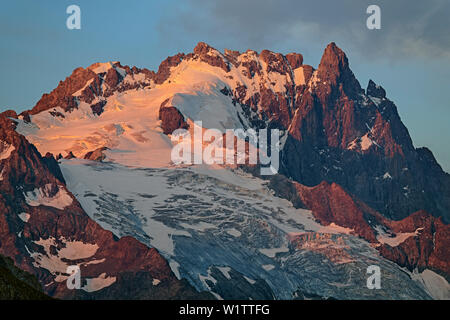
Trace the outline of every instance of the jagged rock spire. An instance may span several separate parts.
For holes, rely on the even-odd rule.
[[[346,94],[351,98],[356,98],[357,96],[362,90],[360,85],[350,68],[347,56],[334,42],[331,42],[325,49],[318,68],[317,73],[318,78],[323,82],[327,82],[330,86],[335,86],[341,83]]]

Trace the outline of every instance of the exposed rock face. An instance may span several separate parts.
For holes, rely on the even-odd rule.
[[[92,103],[91,107],[94,114],[101,115],[105,102],[104,98],[108,97],[115,92],[122,92],[126,90],[141,88],[150,84],[150,80],[154,78],[155,74],[147,69],[139,69],[135,67],[122,66],[119,62],[101,64],[96,63],[85,69],[80,67],[74,70],[72,74],[63,81],[61,81],[55,89],[49,94],[45,93],[33,108],[29,111],[26,111],[20,114],[29,122],[29,116],[48,110],[54,109],[59,107],[65,112],[69,112],[77,108],[80,102]],[[52,111],[54,116],[61,116],[61,112]]]
[[[162,84],[170,75],[170,68],[178,65],[182,61],[185,56],[183,53],[179,53],[179,54],[169,57],[160,64],[158,71],[154,77],[156,85],[157,84]]]
[[[34,114],[50,109],[57,107],[62,107],[64,111],[70,111],[77,106],[76,98],[72,94],[79,90],[83,88],[88,81],[92,79],[97,78],[97,76],[93,71],[88,68],[84,69],[80,67],[74,70],[72,74],[63,81],[60,82],[57,88],[53,90],[50,94],[43,94],[42,98],[38,102],[34,108],[30,112],[30,114]]]
[[[292,70],[299,68],[303,63],[303,57],[301,54],[297,53],[290,53],[286,55],[286,58],[289,63],[290,66]]]
[[[71,150],[70,152],[69,150],[68,154],[63,158],[66,159],[71,159],[76,158],[76,157]]]
[[[0,160],[2,176],[0,180],[0,254],[11,257],[18,267],[37,276],[46,293],[52,296],[62,298],[121,298],[157,297],[162,299],[181,298],[210,298],[210,295],[198,293],[186,283],[177,279],[164,259],[154,248],[149,248],[131,237],[117,238],[109,231],[104,230],[85,213],[78,202],[66,188],[61,173],[52,155],[42,158],[34,146],[28,143],[26,139],[15,131],[15,124],[0,113],[0,139],[11,151]],[[67,273],[66,267],[70,265],[80,265],[82,280],[82,290],[69,290],[66,285]],[[153,279],[158,279],[158,286],[154,285]],[[136,278],[132,277],[136,274],[140,275]]]
[[[95,114],[99,116],[103,113],[103,107],[105,106],[106,102],[106,100],[103,100],[91,105],[92,112]]]
[[[450,227],[442,222],[442,219],[431,216],[426,211],[419,211],[402,220],[398,221],[391,221],[386,224],[396,233],[413,233],[417,235],[408,238],[403,242],[397,246],[393,247],[388,244],[382,245],[379,249],[381,254],[386,257],[411,270],[416,267],[420,270],[427,268],[438,271],[449,279],[450,271],[450,266],[448,262],[450,259],[450,249],[448,245],[450,238]]]
[[[430,152],[415,149],[410,138],[408,131],[401,121],[395,105],[386,98],[385,90],[371,81],[365,94],[349,68],[348,61],[344,53],[332,43],[325,50],[318,71],[315,71],[301,97],[297,96],[296,101],[297,109],[290,125],[288,138],[282,153],[282,172],[300,183],[313,187],[323,181],[336,182],[388,218],[401,219],[416,211],[423,209],[435,216],[442,216],[445,222],[450,221],[449,211],[450,205],[450,176],[442,170]]]
[[[302,201],[306,207],[312,210],[316,219],[326,226],[332,223],[355,230],[356,233],[370,242],[376,242],[376,234],[364,217],[369,213],[365,212],[342,187],[334,183],[330,184],[324,182],[315,187],[306,187],[297,183],[294,185]]]
[[[13,110],[7,110],[2,113],[7,117],[17,119],[18,117],[17,113]]]
[[[196,54],[200,60],[214,66],[218,67],[222,69],[226,72],[230,71],[230,69],[228,63],[225,59],[223,55],[215,49],[203,42],[199,42],[195,48],[194,49],[194,54]]]
[[[183,115],[179,111],[178,109],[173,106],[169,105],[169,99],[166,99],[161,105],[159,112],[159,119],[162,121],[161,126],[163,130],[164,134],[170,134],[177,129],[188,129],[189,126],[185,120]]]
[[[110,148],[105,147],[101,147],[93,151],[88,152],[84,157],[84,159],[96,161],[103,161],[106,157],[106,156],[103,152],[109,149]]]
[[[47,153],[42,159],[42,160],[46,166],[47,166],[51,173],[53,175],[60,181],[64,183],[65,183],[65,181],[58,164],[57,160],[51,153]],[[58,160],[62,158],[62,156],[58,159]]]
[[[353,230],[352,232],[374,244],[381,255],[412,271],[417,268],[420,272],[427,268],[436,271],[449,279],[450,272],[450,266],[448,262],[450,258],[450,249],[448,245],[450,238],[450,226],[443,223],[441,218],[436,218],[424,211],[419,211],[399,221],[389,220],[375,210],[353,196],[337,184],[324,182],[314,187],[307,187],[298,183],[290,181],[282,176],[275,176],[270,179],[270,187],[274,189],[278,195],[291,201],[296,206],[310,209],[318,221],[325,225],[333,223]]]
[[[367,95],[370,96],[380,99],[382,99],[386,98],[386,93],[384,89],[380,86],[375,84],[372,80],[369,80],[369,81],[367,89]]]

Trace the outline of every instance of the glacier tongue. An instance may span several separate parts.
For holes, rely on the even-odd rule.
[[[208,290],[218,298],[230,299],[261,298],[291,299],[303,295],[349,299],[383,298],[388,299],[425,299],[429,297],[421,285],[413,280],[395,264],[383,258],[367,242],[352,235],[344,228],[324,227],[315,222],[310,211],[302,209],[295,209],[289,201],[275,197],[266,186],[264,181],[241,172],[224,169],[213,169],[207,166],[169,169],[157,168],[130,168],[115,164],[73,159],[62,161],[61,166],[69,190],[73,193],[87,213],[102,226],[119,236],[131,235],[146,244],[157,248],[165,257],[176,275],[187,280],[199,290]],[[382,289],[372,291],[366,287],[367,266],[374,264],[380,266],[382,273]]]

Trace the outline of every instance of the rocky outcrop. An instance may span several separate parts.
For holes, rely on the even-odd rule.
[[[403,219],[413,212],[423,209],[437,217],[442,216],[445,222],[450,222],[450,182],[449,175],[443,171],[429,152],[427,156],[422,156],[422,151],[414,148],[408,131],[401,121],[394,103],[386,98],[386,92],[382,87],[370,81],[365,95],[349,67],[348,59],[343,52],[333,43],[326,48],[318,69],[313,73],[306,88],[296,98],[296,109],[289,128],[289,134],[282,152],[282,173],[307,186],[315,186],[324,181],[337,183],[390,219]]]
[[[92,113],[98,116],[99,116],[103,113],[103,109],[105,105],[108,102],[105,100],[103,100],[91,105]]]
[[[35,106],[34,106],[30,112],[31,115],[36,114],[45,110],[61,107],[65,111],[70,111],[77,107],[77,100],[72,94],[82,89],[89,80],[97,78],[97,74],[88,68],[84,69],[80,67],[74,70],[72,74],[63,81],[61,81],[55,89],[49,94],[45,93]]]
[[[299,68],[303,63],[303,57],[301,54],[297,53],[290,53],[285,56],[292,70]]]
[[[17,113],[15,112],[17,111],[11,110],[7,110],[2,113],[5,117],[17,119],[18,117]]]
[[[450,248],[448,244],[450,241],[450,226],[443,223],[441,218],[436,218],[423,211],[419,211],[400,221],[388,221],[387,224],[394,233],[399,234],[415,234],[396,246],[391,246],[388,244],[382,244],[378,249],[383,256],[411,270],[418,268],[419,272],[427,268],[434,270],[441,274],[450,280]]]
[[[213,66],[218,67],[222,69],[226,72],[230,72],[230,68],[228,62],[220,52],[203,42],[199,42],[194,49],[194,53],[196,58]]]
[[[60,108],[65,112],[70,112],[77,108],[80,102],[84,102],[91,104],[92,112],[98,116],[102,113],[105,102],[103,98],[109,97],[115,92],[122,92],[128,90],[140,88],[150,84],[151,80],[155,77],[155,73],[146,69],[141,69],[134,67],[123,66],[118,62],[101,64],[96,63],[86,68],[77,68],[64,81],[60,81],[57,87],[49,93],[45,93],[33,108],[29,111],[22,112],[21,115],[27,122],[30,122],[30,115],[34,115],[44,111]],[[50,111],[53,116],[63,116],[62,112]],[[128,76],[127,82],[124,80]]]
[[[382,99],[386,98],[386,91],[380,86],[376,84],[370,79],[368,83],[368,86],[366,92],[368,96],[371,96],[380,99]]]
[[[424,211],[418,211],[399,221],[390,220],[358,199],[336,183],[329,183],[325,182],[313,187],[308,187],[292,181],[280,175],[270,177],[269,187],[273,189],[278,196],[288,199],[297,207],[310,209],[317,220],[324,225],[334,224],[351,229],[352,233],[361,237],[373,244],[382,256],[412,271],[417,268],[420,272],[427,268],[433,270],[450,280],[450,266],[448,262],[450,258],[450,250],[448,244],[450,240],[450,226],[443,223],[442,218],[436,218]]]
[[[354,232],[370,242],[377,242],[376,236],[375,232],[365,218],[365,216],[374,214],[366,211],[360,206],[354,200],[342,187],[334,183],[324,182],[315,187],[307,187],[297,183],[294,184],[300,198],[307,208],[313,211],[314,216],[321,224],[326,225],[333,223],[354,230]],[[378,221],[382,216],[375,216]]]
[[[170,134],[177,129],[188,129],[189,127],[183,115],[179,111],[176,107],[169,105],[170,99],[166,99],[161,105],[159,111],[159,118],[161,121],[161,127],[165,135],[166,134]]]
[[[105,156],[104,151],[108,150],[110,148],[105,147],[101,147],[99,148],[98,148],[85,154],[83,158],[88,160],[97,161],[101,162],[102,161],[106,158],[106,154]]]
[[[62,174],[58,164],[57,160],[62,159],[61,153],[59,159],[55,159],[55,157],[50,153],[46,153],[46,154],[42,159],[42,160],[47,167],[51,174],[55,176],[57,179],[65,184],[65,180]]]
[[[68,154],[63,158],[66,159],[71,159],[76,158],[76,157],[71,150],[70,152],[69,150]]]
[[[335,98],[335,95],[343,95],[354,100],[358,99],[358,95],[363,92],[353,73],[350,69],[348,60],[344,52],[332,41],[325,49],[317,70],[317,80],[316,84],[319,90],[316,91],[317,95],[323,104],[329,102],[333,102],[331,99]]]
[[[170,70],[171,68],[176,66],[181,63],[185,56],[183,53],[178,53],[177,55],[169,57],[160,64],[158,71],[154,77],[156,85],[157,84],[161,84],[165,82],[170,75]]]

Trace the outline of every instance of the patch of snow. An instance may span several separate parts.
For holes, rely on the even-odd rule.
[[[389,234],[384,231],[380,226],[374,227],[378,234],[377,239],[381,244],[386,244],[392,247],[395,247],[399,245],[409,238],[412,237],[417,236],[422,229],[423,231],[423,228],[419,228],[414,231],[416,232],[405,233]]]
[[[309,92],[312,92],[313,88],[314,88],[318,85],[316,84],[321,82],[321,80],[318,76],[318,70],[315,70],[312,74],[312,75],[308,83],[309,88]]]
[[[119,73],[122,78],[124,78],[127,74],[125,69],[119,67],[115,67],[115,70]]]
[[[135,74],[128,74],[124,77],[123,81],[124,83],[133,84],[137,82],[144,83],[145,83],[147,79],[146,78],[144,73],[139,73]]]
[[[103,73],[105,73],[109,71],[109,69],[113,68],[113,63],[111,62],[107,62],[105,63],[96,63],[90,66],[89,68],[94,72],[98,74]]]
[[[374,96],[369,96],[369,98],[373,101],[376,106],[379,106],[381,104],[382,100],[380,98],[372,97]]]
[[[33,265],[36,267],[44,268],[54,275],[62,273],[66,273],[67,267],[70,265],[66,262],[62,261],[60,257],[51,253],[50,247],[56,244],[54,238],[42,239],[42,237],[39,241],[33,241],[38,245],[43,246],[45,253],[43,254],[38,252],[30,253],[30,255],[34,260]]]
[[[204,222],[200,222],[199,224],[193,225],[186,223],[182,223],[179,225],[186,229],[191,229],[196,230],[202,232],[206,230],[211,228],[215,228],[216,226],[209,223]]]
[[[254,283],[255,285],[256,281],[245,276],[244,277],[249,283],[253,285]]]
[[[158,279],[153,279],[152,284],[154,285],[152,286],[157,286],[161,281]]]
[[[303,66],[301,66],[293,70],[294,75],[295,83],[297,86],[301,85],[305,85],[306,83],[304,75],[304,71]]]
[[[348,146],[347,149],[349,150],[353,150],[357,148],[358,147],[358,143],[359,139],[354,139],[356,140],[351,141]]]
[[[230,228],[232,229],[227,230],[227,233],[235,237],[239,237],[241,236],[241,232],[234,228]]]
[[[85,259],[94,255],[98,248],[97,244],[90,244],[77,241],[71,241],[61,238],[59,240],[65,247],[60,248],[54,255],[50,249],[53,246],[57,248],[58,244],[55,238],[51,237],[47,239],[41,239],[34,242],[38,245],[43,246],[45,254],[39,252],[29,253],[34,260],[33,264],[34,266],[46,269],[51,273],[55,275],[59,273],[65,273],[69,264],[61,259],[74,260]]]
[[[93,244],[85,243],[81,241],[66,241],[65,244],[66,246],[62,248],[58,251],[58,256],[65,259],[74,260],[83,259],[91,257],[96,253],[99,248],[97,244]]]
[[[179,263],[174,260],[170,260],[172,261],[169,261],[169,265],[172,271],[178,279],[182,279],[181,278],[179,270],[179,266],[180,267]]]
[[[269,271],[275,269],[275,266],[271,264],[264,264],[266,265],[262,265],[262,268],[267,271]]]
[[[383,179],[392,179],[392,176],[388,173],[390,172],[386,172],[383,176]]]
[[[214,284],[217,284],[217,280],[213,277],[212,277],[210,268],[208,268],[207,272],[207,276],[205,276],[201,274],[198,275],[199,279],[207,288],[211,289],[209,285],[206,280],[208,280]]]
[[[422,284],[433,299],[440,300],[450,300],[450,285],[445,278],[431,270],[427,269],[420,273],[416,270],[412,273],[410,273],[411,277],[415,280]]]
[[[275,257],[277,253],[289,252],[289,248],[286,246],[282,246],[284,247],[277,248],[259,249],[260,252],[265,255],[271,258],[273,258]]]
[[[372,133],[369,131],[364,136],[355,139],[349,143],[347,149],[350,150],[355,150],[360,149],[361,151],[365,151],[369,149],[373,145],[380,147],[376,142],[369,137]],[[369,128],[368,126],[369,130],[371,130],[370,126]]]
[[[350,228],[343,227],[335,224],[336,223],[330,223],[329,225],[325,226],[321,226],[318,232],[322,233],[339,234],[339,233],[344,234],[351,234],[354,230]]]
[[[65,281],[68,277],[65,275],[67,271],[68,266],[73,265],[76,260],[91,258],[96,252],[98,248],[97,244],[84,243],[80,241],[71,241],[62,237],[57,240],[52,237],[45,239],[40,239],[34,242],[43,248],[44,253],[38,252],[30,252],[28,248],[26,249],[34,261],[33,264],[36,267],[45,269],[55,276],[54,281],[59,282]],[[80,289],[90,292],[99,290],[110,285],[116,281],[116,277],[107,277],[104,272],[95,278],[86,278],[87,284]],[[81,265],[98,264],[103,263],[105,259],[98,260],[94,259],[83,263]],[[57,249],[55,250],[51,250],[52,247]]]
[[[231,279],[231,277],[229,273],[231,270],[231,268],[227,267],[217,267],[217,269],[219,269],[224,276],[229,280]]]
[[[366,151],[364,150],[368,150],[373,144],[373,141],[368,137],[368,133],[361,137],[361,150]]]
[[[87,283],[85,286],[81,287],[81,289],[87,292],[94,292],[102,289],[111,285],[116,282],[116,277],[109,277],[105,274],[107,273],[103,273],[98,276],[99,277],[93,278],[87,278],[85,279]]]
[[[101,258],[103,259],[92,260],[88,262],[82,264],[84,265],[99,264],[100,264],[106,261],[106,258]]]
[[[210,293],[218,300],[224,300],[220,295],[215,292],[211,291]]]
[[[18,215],[21,220],[25,222],[28,222],[30,218],[30,214],[26,213],[22,212],[24,213],[21,213]]]
[[[38,188],[33,191],[26,192],[25,197],[27,204],[31,206],[39,206],[41,205],[53,207],[62,210],[68,206],[72,205],[73,200],[69,194],[68,194],[63,186],[58,186],[58,190],[56,194],[52,196],[50,195],[52,190],[52,184],[46,184],[44,187]]]
[[[73,94],[74,97],[80,96],[85,89],[89,86],[90,86],[94,79],[89,79],[91,80],[88,80],[84,86],[79,90],[74,93]]]

